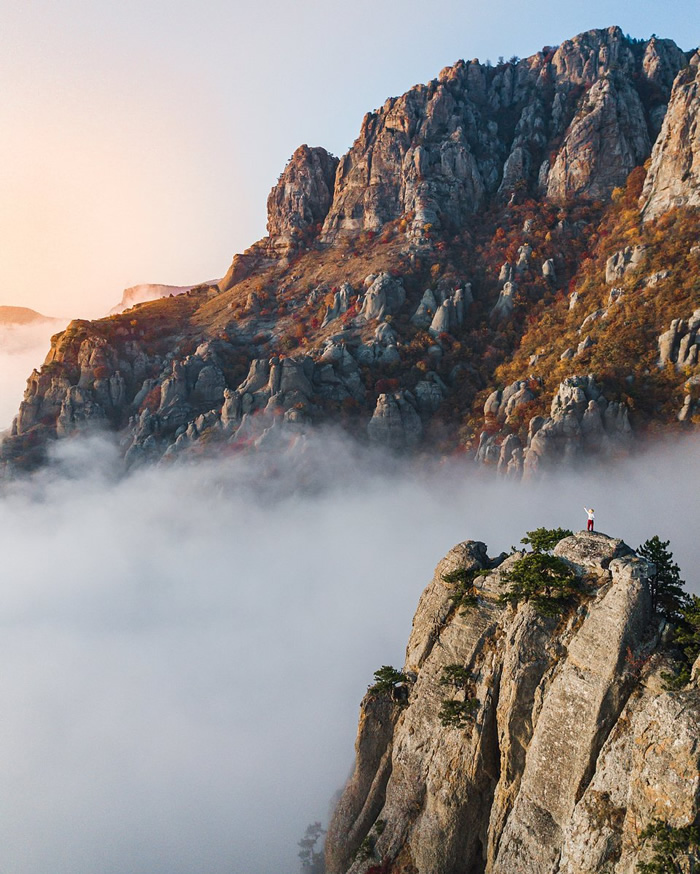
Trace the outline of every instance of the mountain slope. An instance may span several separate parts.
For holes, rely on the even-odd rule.
[[[45,322],[60,321],[51,317],[45,316],[29,308],[18,306],[0,306],[0,326],[22,326]]]
[[[587,33],[523,60],[491,66],[461,61],[365,117],[357,142],[339,161],[320,148],[298,148],[268,199],[268,236],[237,257],[218,286],[202,286],[97,322],[74,322],[56,342],[42,370],[32,375],[11,437],[1,446],[4,460],[20,465],[40,462],[47,440],[96,426],[120,430],[129,464],[214,446],[247,446],[292,439],[312,423],[334,422],[359,437],[397,449],[435,453],[466,450],[516,477],[593,452],[608,457],[630,450],[637,438],[660,427],[690,427],[699,417],[697,246],[697,178],[692,169],[698,144],[696,128],[698,65],[668,39],[632,40],[614,27]]]

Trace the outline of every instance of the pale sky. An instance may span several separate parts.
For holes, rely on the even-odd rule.
[[[353,142],[364,114],[418,82],[424,82],[458,59],[524,56],[588,29],[616,24],[635,37],[666,36],[687,50],[700,43],[700,4],[695,0],[673,2],[512,2],[362,0],[342,5],[331,0],[195,2],[187,0],[0,0],[2,100],[0,104],[0,304],[25,305],[57,317],[101,316],[120,299],[123,288],[146,281],[184,285],[222,276],[233,255],[264,234],[266,196],[294,149],[301,144],[322,145],[340,156]]]

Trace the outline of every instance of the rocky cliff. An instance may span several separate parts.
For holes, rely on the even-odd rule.
[[[466,214],[477,212],[495,195],[508,199],[518,190],[534,188],[556,201],[579,195],[595,198],[607,195],[647,158],[676,73],[688,60],[671,41],[653,39],[642,45],[631,45],[618,27],[592,31],[523,60],[490,69],[476,61],[459,63],[443,70],[436,81],[417,87],[366,116],[357,140],[338,166],[333,199],[322,231],[326,240],[343,231],[378,230],[388,222],[410,214],[417,235],[426,224],[461,225]]]
[[[582,533],[560,540],[553,553],[586,584],[576,601],[560,614],[546,615],[531,602],[504,605],[500,598],[521,553],[489,560],[485,544],[468,541],[455,546],[441,562],[420,600],[406,650],[405,680],[391,692],[370,690],[362,702],[354,771],[336,807],[328,832],[326,856],[328,874],[375,872],[386,874],[460,874],[471,871],[498,874],[580,874],[603,871],[632,874],[638,862],[649,858],[650,847],[639,837],[645,826],[658,819],[677,829],[697,822],[700,811],[700,690],[696,680],[680,692],[664,691],[664,655],[659,651],[665,623],[652,614],[648,581],[653,568],[622,542],[602,534]],[[466,608],[455,595],[455,579],[461,576],[476,586]]]
[[[700,131],[698,127],[698,113],[700,106],[700,55],[696,54],[677,81],[661,132],[655,145],[642,196],[644,219],[649,220],[677,206],[700,206]]]
[[[118,431],[128,463],[227,445],[258,447],[273,439],[294,440],[313,424],[334,422],[361,439],[403,452],[445,453],[466,449],[477,460],[513,477],[593,455],[612,460],[661,426],[691,428],[700,420],[700,377],[694,314],[700,305],[697,281],[700,187],[693,165],[698,153],[696,60],[667,39],[633,40],[614,27],[588,32],[529,57],[492,65],[462,60],[365,117],[357,142],[338,160],[321,147],[302,146],[294,153],[268,198],[268,235],[234,258],[226,277],[94,322],[76,321],[55,341],[43,368],[32,375],[11,435],[0,448],[0,461],[19,466],[41,462],[48,440],[96,427]],[[664,359],[658,352],[675,323],[678,342]]]

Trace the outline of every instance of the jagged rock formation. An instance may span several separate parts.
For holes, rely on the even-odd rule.
[[[694,822],[699,813],[698,782],[700,691],[696,681],[683,693],[663,692],[659,679],[663,661],[653,654],[664,625],[652,616],[648,581],[652,568],[621,541],[601,534],[578,534],[560,541],[554,553],[588,582],[588,594],[577,609],[560,618],[541,615],[529,603],[506,607],[499,602],[505,575],[519,556],[489,560],[484,543],[460,543],[438,564],[433,580],[421,596],[407,648],[404,671],[411,681],[407,704],[394,703],[389,696],[370,692],[362,703],[354,772],[340,799],[328,831],[326,857],[328,874],[360,874],[374,866],[387,874],[456,874],[467,871],[494,874],[539,874],[601,872],[632,874],[645,852],[639,841],[639,831],[656,817],[680,827]],[[478,604],[459,611],[445,574],[460,569],[489,571],[477,580]],[[479,702],[472,720],[464,728],[442,724],[439,714],[444,700],[463,700],[467,696]],[[449,665],[461,665],[472,679],[460,691],[440,683]]]
[[[645,246],[637,245],[633,247],[629,246],[615,253],[608,258],[606,262],[605,278],[607,284],[612,284],[623,279],[628,272],[638,269],[644,258]]]
[[[497,323],[505,320],[512,314],[514,305],[514,297],[516,290],[515,282],[506,281],[500,293],[497,301],[490,313],[491,320]]]
[[[235,258],[222,281],[188,288],[137,286],[128,293],[175,295],[95,323],[76,321],[55,342],[43,368],[31,375],[13,430],[0,449],[0,462],[39,462],[45,441],[94,426],[118,431],[128,462],[231,441],[253,447],[272,426],[276,436],[320,422],[342,422],[352,433],[394,448],[452,452],[463,438],[476,458],[515,476],[570,461],[589,451],[609,458],[628,445],[631,432],[626,405],[609,404],[592,382],[566,407],[546,415],[545,399],[581,372],[616,380],[615,397],[631,397],[635,433],[643,433],[634,416],[656,391],[683,393],[682,421],[693,422],[697,407],[695,342],[663,335],[662,359],[678,364],[676,384],[643,358],[672,320],[684,319],[700,305],[695,291],[686,289],[667,314],[653,300],[695,267],[699,246],[660,260],[657,241],[634,224],[643,163],[663,122],[642,201],[646,217],[658,214],[672,180],[687,206],[695,204],[697,66],[670,40],[634,41],[615,27],[590,31],[525,59],[491,66],[462,60],[365,117],[359,138],[340,161],[321,148],[297,148],[268,198],[268,235]],[[500,385],[504,396],[530,372],[541,387],[519,395],[518,413],[495,417],[499,433],[479,428],[479,409]],[[633,323],[639,325],[630,371],[611,363],[611,337]],[[602,229],[628,185],[634,187],[630,224],[607,243]],[[602,281],[585,274],[598,258],[611,288],[607,302],[593,291]],[[540,322],[568,332],[565,341],[550,328],[516,361]],[[279,382],[304,372],[293,391]],[[570,329],[560,312],[567,303],[573,313]]]
[[[658,338],[659,354],[658,366],[662,367],[669,363],[675,364],[677,369],[692,368],[697,364],[700,348],[700,337],[698,333],[700,326],[700,307],[692,315],[688,320],[680,319],[673,320],[668,330]]]
[[[373,279],[365,294],[360,312],[367,320],[383,320],[386,316],[395,315],[405,302],[406,296],[402,282],[393,278],[390,274],[385,272]]]
[[[686,57],[671,41],[651,39],[641,51],[634,51],[618,27],[588,32],[562,44],[550,56],[542,53],[492,72],[476,61],[459,63],[443,70],[437,80],[417,87],[365,117],[358,140],[339,164],[332,203],[323,227],[323,239],[330,240],[340,232],[380,229],[385,223],[411,213],[417,236],[426,224],[458,225],[465,216],[478,210],[491,195],[509,196],[521,184],[538,184],[548,197],[558,201],[572,195],[607,196],[652,151],[647,117],[669,96],[673,77],[686,64]],[[644,107],[637,83],[650,83],[662,99],[654,105]],[[507,112],[516,120],[512,129],[504,129],[503,118]]]
[[[381,394],[378,399],[374,413],[368,425],[368,433],[371,441],[388,447],[392,449],[402,449],[414,447],[419,443],[422,433],[422,426],[420,418],[416,410],[416,402],[412,394],[403,391],[389,394]]]
[[[624,404],[607,400],[592,376],[572,377],[562,382],[552,401],[549,417],[536,416],[529,420],[527,440],[524,446],[513,432],[504,437],[486,430],[481,433],[476,459],[483,463],[496,465],[499,474],[518,478],[524,474],[532,476],[547,469],[551,470],[564,465],[568,466],[587,455],[610,456],[624,453],[629,450],[632,435],[628,410]],[[520,406],[534,400],[537,387],[535,380],[521,380],[491,394],[484,405],[484,416],[493,418],[500,424],[512,424]]]
[[[690,66],[680,74],[676,82],[659,137],[654,147],[651,163],[642,193],[643,213],[644,220],[649,220],[677,206],[700,206],[700,130],[698,126],[698,117],[700,106],[700,55],[696,54],[691,60]]]
[[[276,185],[268,196],[268,234],[283,244],[292,246],[301,233],[324,221],[332,201],[333,185],[338,159],[331,155],[323,148],[313,148],[303,145],[295,151]]]

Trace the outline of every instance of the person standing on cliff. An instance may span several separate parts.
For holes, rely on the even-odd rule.
[[[584,506],[584,509],[587,514],[588,518],[587,525],[587,531],[592,532],[594,529],[594,508],[589,509]]]

